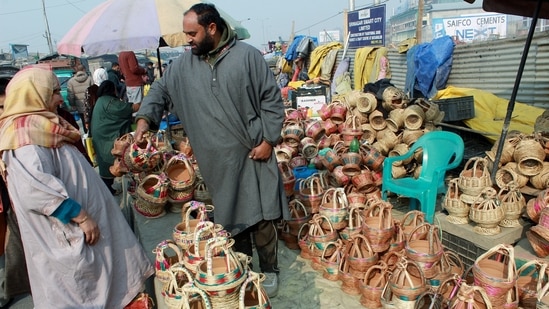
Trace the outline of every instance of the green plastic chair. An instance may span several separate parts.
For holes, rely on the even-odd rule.
[[[383,165],[382,184],[382,199],[386,201],[388,192],[390,192],[410,198],[410,209],[417,210],[417,202],[419,201],[421,207],[420,210],[425,214],[425,218],[429,223],[433,223],[437,194],[446,193],[445,177],[446,171],[456,168],[461,164],[464,153],[464,143],[461,137],[456,133],[445,131],[431,131],[421,136],[416,142],[412,144],[408,152],[402,155],[389,157],[385,158]],[[393,163],[399,161],[409,158],[420,148],[423,148],[422,168],[418,178],[408,177],[394,179],[391,172]]]

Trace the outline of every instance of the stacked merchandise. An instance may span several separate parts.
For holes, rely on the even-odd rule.
[[[155,249],[156,259],[155,265],[156,271],[156,277],[162,284],[161,293],[166,306],[171,309],[192,308],[270,308],[270,301],[262,285],[265,278],[264,274],[252,271],[250,267],[251,257],[233,250],[234,241],[223,227],[210,221],[208,213],[213,212],[214,206],[193,200],[184,204],[182,214],[182,221],[175,226],[171,239],[160,242]]]

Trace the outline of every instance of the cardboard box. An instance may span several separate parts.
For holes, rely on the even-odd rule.
[[[319,117],[318,111],[323,105],[328,103],[327,98],[327,86],[315,86],[317,87],[299,88],[292,92],[291,96],[292,102],[292,107],[297,109],[300,108],[307,108],[312,111],[308,113],[309,117]]]

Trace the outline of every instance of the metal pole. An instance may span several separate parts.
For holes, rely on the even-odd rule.
[[[422,39],[423,16],[424,8],[424,0],[419,0],[418,3],[417,17],[416,26],[416,39],[418,44],[421,43]]]
[[[45,6],[45,0],[42,0],[43,12],[44,17],[45,21],[46,31],[46,37],[50,53],[51,54],[53,54],[53,46],[51,38],[51,34],[49,29],[49,25],[46,13]]]
[[[535,30],[537,21],[540,13],[542,4],[542,0],[538,0],[537,4],[529,31],[524,48],[518,70],[515,82],[510,99],[508,104],[507,113],[504,122],[501,135],[500,135],[497,149],[491,173],[492,182],[495,182],[495,178],[498,167],[500,160],[505,139],[507,135],[512,114],[514,109],[515,101],[517,95],[529,50]]]

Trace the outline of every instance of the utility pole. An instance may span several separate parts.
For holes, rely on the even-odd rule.
[[[45,22],[46,29],[46,33],[45,37],[46,37],[50,53],[51,54],[53,54],[53,47],[51,38],[51,34],[49,29],[49,25],[46,13],[45,6],[45,0],[42,0],[43,13]]]
[[[416,25],[416,40],[418,44],[420,44],[422,40],[422,34],[423,20],[424,4],[424,0],[418,0],[417,20]]]

